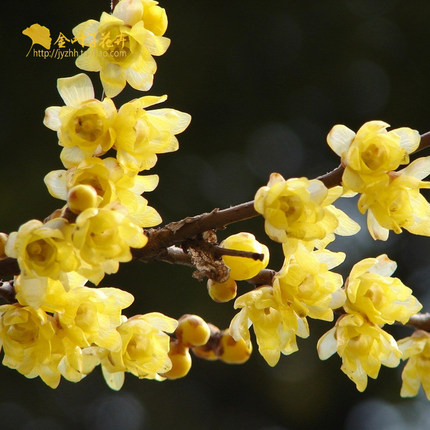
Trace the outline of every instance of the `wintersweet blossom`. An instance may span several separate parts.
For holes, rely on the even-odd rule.
[[[362,192],[365,186],[379,180],[381,176],[390,171],[396,170],[400,165],[409,163],[409,155],[417,149],[420,141],[420,134],[415,130],[405,127],[387,131],[388,124],[382,121],[368,121],[356,133],[343,125],[335,125],[328,134],[327,141],[332,150],[341,157],[342,164],[345,168],[343,175],[342,182],[347,189],[357,192]]]
[[[402,385],[400,393],[402,397],[412,397],[417,395],[421,384],[429,401],[430,399],[430,334],[422,330],[416,330],[413,335],[398,341],[399,347],[403,354],[402,359],[407,361],[402,373]]]
[[[89,20],[80,24],[73,29],[73,33],[76,39],[82,46],[86,46],[90,48],[76,59],[76,66],[87,71],[100,72],[100,78],[105,92],[108,97],[114,97],[122,91],[127,82],[135,89],[145,91],[152,87],[153,77],[157,67],[153,56],[159,56],[165,53],[170,43],[170,39],[160,36],[164,33],[167,23],[165,14],[155,10],[157,6],[153,4],[151,13],[151,4],[145,17],[145,1],[134,0],[122,3],[116,7],[112,15],[103,12],[99,21]]]
[[[20,267],[21,275],[26,278],[35,278],[48,277],[54,279],[64,279],[64,273],[75,270],[78,266],[79,262],[74,249],[70,242],[72,227],[65,218],[56,218],[49,221],[44,224],[38,220],[31,220],[21,225],[17,232],[12,232],[9,236],[6,245],[6,254],[10,257],[16,258]]]
[[[385,254],[374,258],[367,258],[354,265],[346,283],[346,292],[347,300],[343,308],[349,313],[355,312],[364,315],[368,320],[377,325],[392,324],[396,321],[406,324],[410,317],[420,311],[422,307],[420,303],[412,294],[412,290],[403,284],[400,279],[391,277],[397,266],[395,262],[391,260]]]
[[[177,328],[177,321],[162,314],[156,312],[143,315],[137,315],[123,322],[117,329],[122,339],[122,348],[118,351],[110,351],[108,355],[102,360],[102,366],[103,374],[107,383],[112,389],[119,390],[123,384],[124,380],[124,372],[129,372],[140,378],[155,379],[159,380],[163,379],[160,375],[169,371],[172,365],[168,354],[170,346],[170,338],[167,333],[171,333]]]
[[[56,388],[60,381],[61,375],[57,367],[63,355],[63,349],[61,341],[55,337],[56,325],[54,318],[40,309],[36,310],[30,307],[23,307],[17,304],[0,306],[0,343],[4,353],[3,364],[19,372],[29,378],[34,378],[38,376],[51,388]]]
[[[243,339],[249,346],[251,342],[250,337],[249,328],[252,324],[259,348],[259,352],[270,366],[275,366],[279,360],[281,353],[288,355],[298,350],[296,340],[296,336],[304,338],[309,337],[309,328],[306,318],[299,316],[290,305],[281,304],[275,297],[271,286],[262,286],[251,291],[237,298],[234,305],[235,309],[240,308],[240,312],[232,319],[230,326],[230,334],[236,341]]]
[[[420,192],[421,188],[430,189],[430,181],[421,181],[430,174],[430,157],[424,157],[416,160],[403,169],[386,175],[378,181],[366,186],[363,190],[358,203],[358,207],[361,213],[367,212],[367,223],[369,231],[374,239],[387,240],[390,229],[398,234],[403,228],[414,234],[430,236],[430,205]]]
[[[142,19],[145,28],[156,36],[162,36],[166,32],[168,23],[167,16],[165,10],[159,6],[157,1],[151,0],[122,0],[114,7],[113,15],[123,20],[126,25],[131,26]]]
[[[175,135],[184,131],[189,125],[191,118],[189,114],[168,108],[147,110],[150,106],[166,101],[167,96],[145,96],[122,105],[119,110],[115,125],[117,137],[114,147],[117,151],[117,158],[119,162],[127,171],[136,172],[152,168],[156,163],[158,154],[176,151],[179,145]]]
[[[103,277],[105,273],[116,273],[119,267],[119,262],[128,262],[133,258],[129,247],[138,248],[143,247],[147,242],[147,238],[143,233],[142,229],[132,222],[125,212],[120,207],[112,206],[100,208],[90,208],[85,210],[77,217],[72,234],[72,242],[79,254],[81,261],[78,272],[89,279],[93,283],[98,284]]]
[[[96,100],[92,83],[88,76],[82,73],[68,78],[61,78],[57,80],[57,88],[66,106],[51,106],[46,109],[44,121],[45,126],[57,132],[59,143],[63,148],[60,157],[65,167],[69,168],[76,165],[86,157],[97,156],[104,154],[112,147],[115,139],[115,132],[112,127],[117,113],[116,107],[110,98],[105,97],[102,101]]]
[[[157,211],[148,205],[148,201],[139,194],[154,190],[158,184],[158,175],[149,175],[145,176],[135,175],[127,175],[116,159],[111,157],[100,159],[95,157],[85,159],[75,167],[68,170],[58,170],[49,172],[44,180],[51,195],[59,199],[68,200],[70,190],[77,185],[85,184],[93,187],[99,197],[98,207],[104,207],[117,201],[127,209],[129,217],[138,225],[142,227],[153,227],[161,222],[161,218]]]
[[[55,310],[56,315],[64,336],[73,341],[73,343],[81,348],[96,346],[113,351],[121,349],[121,338],[116,329],[122,323],[121,314],[122,310],[130,306],[135,298],[129,293],[116,288],[91,288],[83,286],[69,290],[58,303],[51,289],[51,294],[46,297],[45,302],[41,307],[48,308],[52,311]]]
[[[334,233],[345,235],[355,234],[359,230],[359,226],[344,213],[330,204],[343,194],[342,187],[335,187],[328,190],[320,180],[310,180],[306,178],[293,178],[286,180],[278,173],[272,173],[268,184],[258,190],[255,196],[254,206],[257,212],[263,215],[265,222],[265,231],[271,239],[280,242],[285,242],[290,238],[300,239],[305,241],[322,240]]]
[[[394,338],[378,326],[368,321],[364,316],[355,313],[353,314],[346,314],[342,316],[337,320],[336,325],[319,339],[317,347],[319,356],[321,360],[325,360],[337,352],[342,359],[342,364],[341,369],[356,385],[357,389],[361,392],[367,387],[368,377],[375,379],[377,378],[381,365],[389,367],[395,367],[399,364],[401,353]]]
[[[345,301],[345,293],[341,288],[343,284],[342,276],[329,270],[344,262],[345,253],[334,253],[327,250],[310,251],[300,244],[295,253],[285,259],[283,267],[275,276],[273,284],[274,295],[278,302],[285,306],[289,306],[301,317],[308,317],[330,321],[333,320],[333,310],[342,306]]]

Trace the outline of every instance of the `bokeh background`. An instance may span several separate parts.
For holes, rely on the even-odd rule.
[[[409,126],[423,133],[430,130],[428,101],[430,92],[429,31],[430,3],[424,0],[322,0],[318,1],[260,0],[239,1],[163,0],[169,19],[168,35],[173,41],[167,53],[157,61],[159,67],[151,95],[169,94],[166,106],[192,113],[192,126],[180,137],[180,152],[161,156],[153,172],[160,174],[160,187],[146,196],[166,222],[251,200],[256,190],[267,182],[269,174],[275,170],[286,177],[299,176],[315,177],[336,167],[339,161],[324,141],[333,124],[342,123],[355,130],[366,120],[381,119],[395,127]],[[347,430],[422,429],[430,427],[430,405],[421,392],[416,399],[399,399],[401,369],[382,369],[377,381],[370,380],[366,391],[358,394],[353,383],[341,372],[338,356],[321,363],[316,352],[316,341],[332,324],[311,321],[311,338],[299,341],[299,352],[282,358],[277,366],[270,369],[256,351],[244,366],[196,360],[187,379],[157,383],[128,376],[124,387],[118,394],[107,388],[98,369],[77,385],[64,381],[53,391],[38,380],[30,380],[3,366],[0,371],[0,428],[19,430],[89,429],[93,430],[236,429],[263,430],[342,429]],[[62,168],[55,134],[42,125],[45,107],[63,104],[56,90],[56,78],[78,74],[73,58],[44,59],[26,55],[32,42],[20,32],[36,22],[49,28],[54,41],[60,31],[70,39],[72,27],[109,9],[108,0],[34,1],[8,2],[9,8],[0,25],[1,54],[1,142],[0,231],[13,231],[30,218],[43,218],[62,204],[49,195],[42,181],[48,171]],[[205,284],[192,279],[190,269],[158,263],[148,265],[133,262],[122,266],[118,274],[105,278],[102,285],[122,287],[137,297],[128,314],[160,311],[177,318],[184,313],[197,313],[222,328],[227,327],[235,311],[232,304],[216,304],[208,297]],[[428,239],[409,235],[392,236],[386,243],[375,243],[370,237],[352,199],[341,204],[364,228],[358,236],[334,242],[331,250],[346,250],[348,257],[339,270],[344,276],[360,258],[387,253],[399,266],[397,274],[430,309]],[[220,238],[238,231],[251,231],[272,249],[271,268],[281,267],[280,249],[265,236],[260,219],[239,223],[218,234]],[[114,100],[117,106],[141,94],[129,88]],[[397,337],[409,335],[411,330],[394,328],[390,331]],[[102,95],[98,75],[91,74],[98,95]]]

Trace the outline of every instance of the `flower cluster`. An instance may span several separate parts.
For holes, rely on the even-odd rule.
[[[329,270],[340,264],[346,256],[342,253],[333,253],[327,250],[309,251],[304,245],[300,243],[295,253],[286,257],[283,267],[275,276],[272,286],[267,285],[259,287],[239,297],[235,303],[235,308],[241,308],[240,312],[232,320],[230,327],[231,334],[236,340],[241,338],[250,343],[249,326],[253,326],[260,352],[270,366],[277,365],[281,353],[287,355],[297,351],[296,336],[304,338],[309,337],[309,329],[307,317],[325,320],[333,320],[333,310],[342,306],[345,300],[345,296],[342,288],[342,276],[334,273]]]
[[[367,258],[356,264],[352,269],[346,284],[346,300],[344,307],[346,313],[338,319],[335,326],[321,337],[318,343],[318,352],[321,359],[326,359],[336,352],[342,359],[342,371],[356,384],[358,391],[364,391],[367,385],[368,377],[377,378],[381,365],[389,367],[394,367],[398,366],[402,354],[394,338],[382,329],[383,325],[398,322],[405,324],[411,316],[417,313],[423,307],[413,295],[412,291],[397,278],[391,278],[392,274],[396,268],[396,263],[388,259],[386,255],[382,255],[376,258]]]
[[[133,295],[115,288],[91,288],[83,285],[86,280],[78,276],[73,276],[69,283],[70,288],[67,292],[60,281],[49,280],[47,291],[40,306],[36,308],[24,304],[19,276],[16,281],[17,296],[19,303],[0,306],[0,342],[4,352],[3,364],[18,371],[29,378],[39,377],[48,385],[53,388],[57,387],[62,376],[69,381],[78,382],[93,370],[100,363],[107,382],[113,389],[120,389],[124,379],[124,371],[130,372],[141,378],[160,378],[159,374],[168,370],[172,366],[168,357],[169,337],[165,332],[173,332],[177,325],[176,321],[161,314],[155,313],[137,316],[128,319],[120,313],[133,302]]]
[[[327,142],[334,152],[341,157],[341,162],[345,169],[342,178],[342,183],[346,190],[361,194],[358,204],[361,213],[367,213],[367,223],[369,231],[374,239],[387,240],[390,230],[400,234],[403,228],[414,234],[430,236],[430,205],[420,193],[420,188],[430,188],[430,183],[421,180],[430,174],[430,157],[425,157],[416,160],[403,169],[396,172],[400,165],[409,164],[409,155],[418,148],[420,141],[420,136],[418,132],[409,128],[401,128],[387,131],[388,124],[381,121],[371,121],[366,123],[355,133],[344,125],[335,125],[328,135]]]
[[[359,231],[359,226],[344,213],[331,204],[342,195],[342,187],[327,189],[321,181],[304,178],[294,178],[286,180],[279,174],[273,172],[267,185],[259,189],[256,194],[254,204],[256,211],[264,216],[266,233],[272,239],[283,244],[284,264],[280,271],[274,276],[273,285],[264,285],[239,297],[235,303],[235,308],[241,309],[231,322],[230,331],[236,340],[243,339],[250,344],[249,326],[253,326],[260,352],[270,366],[274,366],[279,360],[281,354],[291,354],[297,350],[296,336],[304,338],[309,337],[309,329],[307,317],[325,320],[333,320],[333,310],[342,306],[345,300],[345,294],[341,288],[343,283],[342,276],[329,271],[343,262],[345,254],[332,252],[324,248],[334,240],[334,234],[351,235]]]
[[[52,106],[46,109],[44,124],[56,132],[62,149],[60,157],[66,169],[53,171],[46,175],[45,182],[51,195],[66,202],[62,210],[56,211],[44,221],[30,220],[1,241],[2,258],[11,257],[17,260],[20,272],[13,282],[17,303],[0,306],[0,343],[4,352],[4,364],[17,370],[30,378],[40,376],[50,387],[56,387],[62,376],[71,381],[78,382],[100,364],[107,383],[114,389],[120,389],[124,380],[124,372],[129,372],[141,378],[159,379],[173,367],[169,357],[170,337],[165,333],[172,333],[177,325],[177,321],[158,313],[134,316],[128,319],[121,312],[133,302],[133,295],[115,288],[92,288],[85,285],[88,280],[97,286],[106,274],[118,272],[119,264],[133,259],[131,249],[144,247],[148,240],[143,229],[159,224],[162,218],[141,194],[155,189],[158,184],[158,175],[138,175],[141,171],[151,169],[157,163],[157,154],[178,150],[178,142],[175,135],[184,131],[191,119],[188,114],[172,109],[146,109],[153,105],[165,101],[167,97],[144,96],[126,103],[118,111],[111,99],[123,89],[127,81],[136,89],[149,90],[157,67],[152,56],[164,54],[170,42],[163,35],[168,25],[165,12],[154,0],[121,0],[111,14],[103,13],[100,22],[89,20],[73,29],[77,41],[91,47],[77,59],[77,66],[89,71],[99,71],[106,96],[101,101],[96,99],[91,79],[83,73],[67,78],[58,79],[58,91],[66,106]]]

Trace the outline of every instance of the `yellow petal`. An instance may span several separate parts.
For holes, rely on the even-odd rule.
[[[66,78],[59,78],[57,81],[57,87],[60,94],[66,105],[71,106],[79,106],[81,102],[89,100],[94,99],[94,91],[92,83],[89,77],[85,74],[81,73],[72,77]]]
[[[337,155],[341,156],[347,151],[349,147],[356,135],[352,130],[347,127],[343,125],[338,124],[333,127],[329,133],[327,137],[327,142],[330,147]]]

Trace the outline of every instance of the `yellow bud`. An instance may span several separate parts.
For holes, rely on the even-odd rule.
[[[172,364],[172,368],[167,372],[160,375],[169,379],[176,379],[181,378],[187,375],[191,367],[192,363],[191,355],[190,355],[188,346],[186,347],[176,339],[172,339],[170,342],[170,349],[168,355],[170,359]]]
[[[211,298],[216,302],[222,303],[227,302],[231,300],[236,297],[237,293],[237,284],[235,280],[229,277],[226,282],[219,283],[209,279],[207,283],[208,292]]]
[[[233,364],[241,364],[247,361],[251,354],[252,350],[252,346],[249,342],[249,346],[242,338],[237,341],[236,342],[230,334],[228,329],[223,331],[221,335],[220,344],[218,352],[219,358],[226,363]]]
[[[70,209],[73,213],[78,214],[82,212],[86,209],[96,207],[98,203],[98,196],[96,191],[93,187],[89,185],[79,184],[70,189],[68,196],[68,204]]]
[[[208,326],[210,330],[210,337],[207,343],[203,345],[194,347],[191,348],[195,356],[204,359],[211,361],[217,360],[218,357],[215,351],[218,349],[219,341],[221,333],[218,327],[208,322]]]
[[[230,236],[221,243],[220,246],[226,249],[230,249],[250,252],[262,254],[264,255],[263,261],[253,259],[253,258],[230,256],[225,255],[222,257],[224,262],[230,269],[230,277],[235,280],[244,280],[249,279],[255,276],[263,269],[267,266],[269,259],[269,251],[267,247],[256,240],[254,235],[244,232]]]
[[[178,326],[175,332],[175,335],[180,342],[186,347],[195,346],[200,346],[205,344],[208,342],[210,335],[210,329],[207,323],[200,317],[196,315],[186,314],[181,317],[178,321]]]

